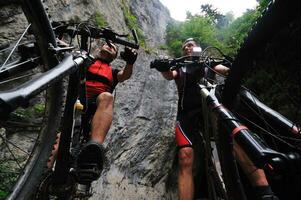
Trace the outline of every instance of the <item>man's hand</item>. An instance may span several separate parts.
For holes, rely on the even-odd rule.
[[[124,51],[120,53],[121,58],[127,62],[125,63],[132,65],[134,64],[136,60],[138,55],[137,50],[127,47],[125,47]]]
[[[214,66],[214,68],[212,68],[223,75],[228,76],[230,71],[230,68],[227,67],[221,64]]]
[[[155,68],[160,72],[166,72],[170,70],[170,61],[167,59],[160,59],[158,60],[156,59],[152,61],[150,65],[150,68]]]

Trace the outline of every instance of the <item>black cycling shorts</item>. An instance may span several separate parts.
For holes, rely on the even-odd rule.
[[[177,143],[178,148],[189,147],[193,147],[194,143],[195,143],[197,138],[199,138],[200,131],[201,125],[200,126],[202,112],[201,114],[200,109],[199,110],[195,110],[192,112],[179,112],[177,116],[176,126],[175,131],[176,145]]]

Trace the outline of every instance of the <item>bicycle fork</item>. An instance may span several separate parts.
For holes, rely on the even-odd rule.
[[[261,168],[265,167],[266,165],[270,165],[278,160],[286,160],[287,156],[286,155],[273,150],[267,147],[259,138],[255,137],[253,133],[245,126],[241,123],[239,119],[230,111],[221,104],[219,102],[215,95],[210,92],[205,85],[199,85],[201,89],[201,93],[204,98],[206,98],[207,104],[213,113],[220,119],[221,119],[227,133],[232,133],[228,135],[228,141],[232,142],[234,138],[239,145],[247,154],[250,158],[256,167]]]

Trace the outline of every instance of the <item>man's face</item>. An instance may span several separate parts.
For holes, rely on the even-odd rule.
[[[108,44],[105,44],[101,47],[100,52],[100,57],[104,60],[110,63],[111,62],[116,58],[117,54],[117,48],[115,44],[111,44],[111,48]]]
[[[193,47],[194,47],[198,46],[194,43],[196,42],[191,41],[191,42],[186,43],[182,50],[183,50],[183,54],[186,56],[191,56],[193,51]]]

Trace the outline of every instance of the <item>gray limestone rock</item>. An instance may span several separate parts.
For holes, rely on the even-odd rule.
[[[149,69],[149,63],[159,54],[167,54],[157,49],[159,45],[164,44],[166,25],[172,20],[167,9],[157,0],[130,0],[125,2],[136,17],[138,25],[145,36],[146,46],[150,53],[146,53],[145,49],[141,48],[131,79],[119,84],[116,89],[115,96],[114,120],[105,142],[106,154],[109,161],[105,168],[99,181],[95,182],[93,199],[174,199],[176,178],[170,179],[175,153],[174,130],[177,96],[174,83],[163,79],[159,72]],[[51,20],[68,20],[93,21],[95,13],[101,13],[111,28],[120,32],[129,32],[122,9],[122,0],[49,0],[45,2]],[[13,13],[11,8],[7,10],[1,10],[0,37],[1,45],[15,36],[4,28],[17,20],[18,12]],[[124,65],[123,60],[118,60],[113,63],[116,68]],[[19,33],[23,20],[19,20],[15,29]]]

